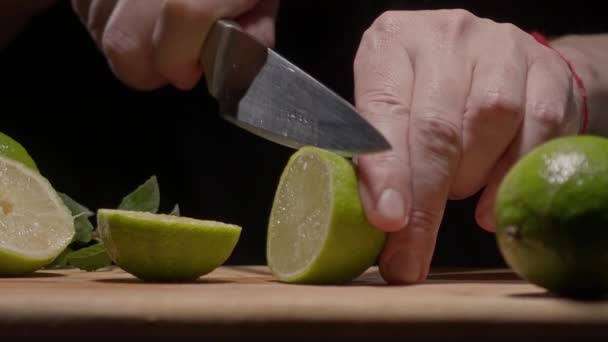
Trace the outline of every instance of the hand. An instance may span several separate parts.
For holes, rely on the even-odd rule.
[[[484,228],[491,231],[495,229],[492,210],[498,185],[509,167],[529,150],[553,137],[577,133],[581,126],[582,99],[566,63],[556,51],[538,43],[531,35],[510,24],[501,24],[477,17],[463,10],[437,10],[439,11],[388,12],[379,17],[363,36],[354,64],[356,106],[387,138],[394,148],[390,151],[359,157],[356,161],[360,175],[360,187],[363,204],[370,221],[380,229],[391,232],[379,262],[381,273],[388,283],[412,283],[424,280],[428,274],[438,232],[447,200],[465,198],[485,188],[476,209],[476,221]]]
[[[196,85],[203,73],[199,58],[206,36],[212,25],[218,18],[230,18],[235,20],[248,32],[268,46],[274,46],[274,24],[279,1],[274,0],[100,0],[72,0],[72,5],[96,43],[106,56],[114,74],[121,80],[133,88],[141,90],[151,90],[170,84],[179,89],[188,90]]]

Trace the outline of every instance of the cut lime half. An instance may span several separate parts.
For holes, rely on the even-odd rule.
[[[26,274],[34,271],[48,264],[58,256],[67,246],[71,241],[75,233],[71,212],[65,206],[61,199],[48,181],[36,171],[22,163],[5,157],[0,157],[0,275],[11,276]]]
[[[158,281],[167,282],[192,281],[212,271],[226,261],[231,254],[239,239],[241,231],[241,226],[221,222],[162,214],[114,209],[100,209],[97,214],[98,228],[100,236],[111,259],[125,271],[145,281]]]
[[[384,245],[386,234],[370,224],[367,220],[360,202],[356,173],[351,161],[331,152],[313,147],[306,146],[295,152],[289,160],[281,176],[274,200],[269,221],[266,252],[268,265],[275,276],[281,281],[295,283],[339,283],[351,281],[373,265]]]

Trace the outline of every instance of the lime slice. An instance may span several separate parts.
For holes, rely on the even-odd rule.
[[[27,151],[21,144],[9,136],[1,132],[0,133],[0,156],[4,156],[22,163],[33,170],[38,171],[37,165],[36,164]]]
[[[202,220],[165,214],[114,209],[101,209],[97,211],[98,230],[101,238],[111,259],[125,271],[145,281],[177,282],[194,280],[212,271],[226,261],[231,254],[239,239],[241,231],[240,226],[214,221]]]
[[[307,146],[301,148],[291,156],[281,176],[274,200],[269,221],[267,240],[267,261],[270,269],[280,281],[294,283],[339,283],[351,281],[373,265],[384,245],[386,234],[375,228],[367,220],[360,202],[355,169],[350,161],[332,152]]]
[[[5,157],[0,157],[0,276],[10,276],[27,274],[47,265],[64,250],[71,241],[75,233],[71,212],[67,209],[58,195],[46,178],[30,168],[21,163]]]

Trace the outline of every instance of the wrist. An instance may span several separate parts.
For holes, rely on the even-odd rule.
[[[588,35],[567,35],[553,39],[550,43],[552,47],[570,61],[571,65],[580,77],[585,86],[587,97],[589,114],[588,133],[608,134],[608,116],[604,114],[608,111],[608,80],[606,72],[602,72],[602,67],[605,63],[603,55],[596,52],[595,47],[599,43],[593,41],[595,37]]]

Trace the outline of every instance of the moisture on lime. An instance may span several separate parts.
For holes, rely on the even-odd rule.
[[[552,139],[531,151],[515,164],[502,181],[497,196],[495,209],[497,228],[496,236],[498,245],[506,261],[515,272],[528,281],[559,295],[579,297],[589,297],[602,296],[608,293],[608,139],[590,135],[580,135]]]
[[[59,196],[47,179],[31,168],[22,163],[9,158],[0,156],[0,276],[15,276],[30,273],[44,267],[56,258],[70,243],[75,233],[72,215]]]
[[[273,274],[281,281],[291,283],[341,283],[351,281],[374,264],[385,243],[386,234],[369,223],[360,202],[355,169],[351,161],[330,151],[309,146],[305,146],[296,151],[290,158],[282,174],[277,187],[269,221],[267,237],[267,262]]]

